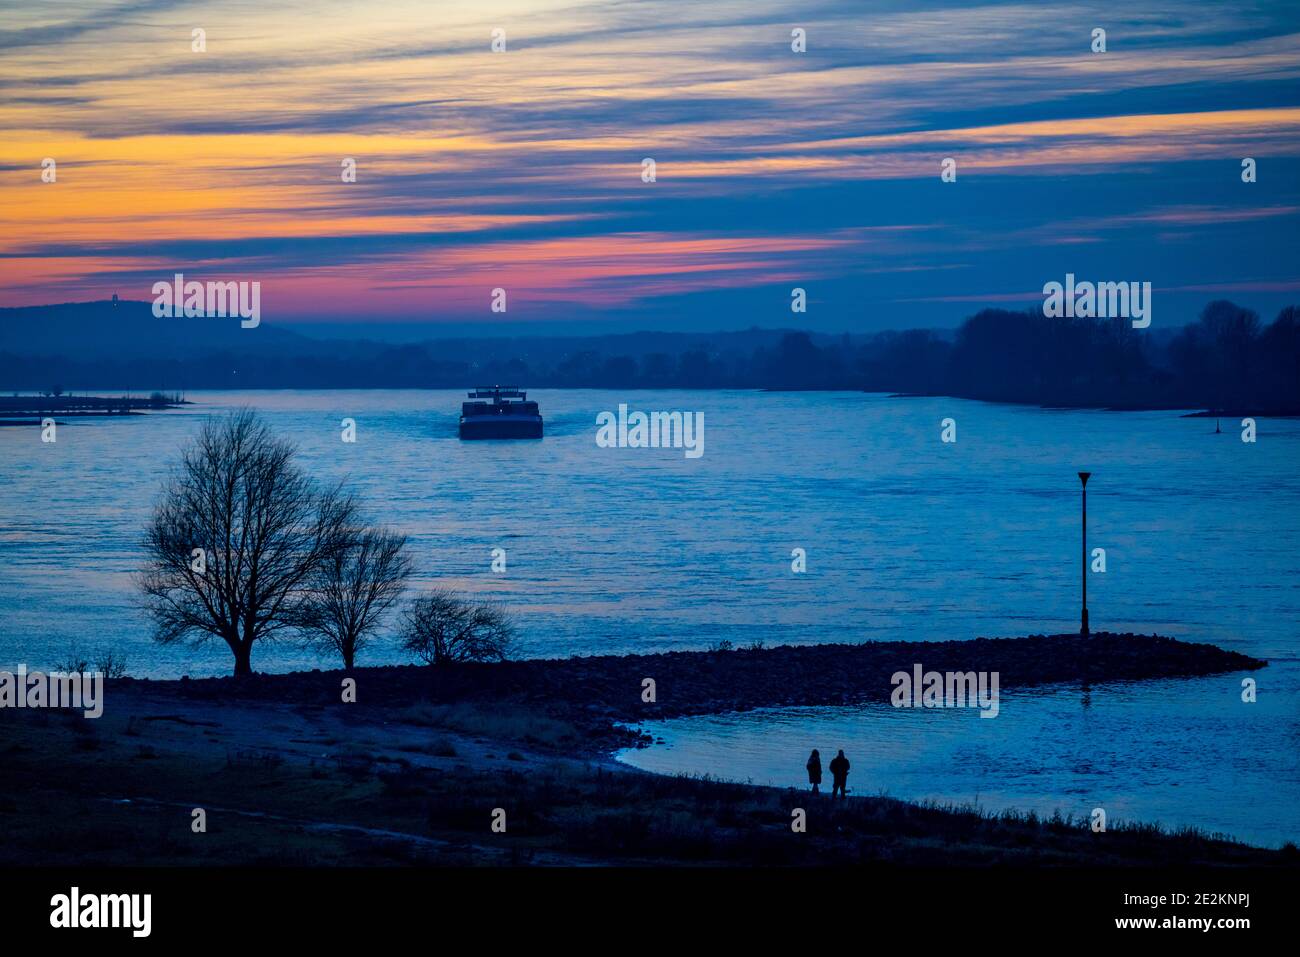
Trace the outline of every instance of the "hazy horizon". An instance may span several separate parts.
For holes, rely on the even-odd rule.
[[[420,319],[373,321],[357,316],[330,319],[269,316],[260,324],[317,340],[367,340],[382,344],[412,344],[436,340],[549,339],[590,339],[608,337],[717,335],[728,336],[750,333],[806,332],[814,336],[872,336],[884,332],[928,331],[943,337],[953,336],[967,320],[984,309],[1027,309],[1033,304],[991,303],[952,310],[948,320],[910,323],[906,321],[885,322],[865,328],[828,323],[826,328],[810,328],[799,315],[769,317],[763,324],[738,315],[732,323],[703,328],[688,319],[673,321],[634,320],[612,325],[597,318],[524,322],[494,322]],[[1258,305],[1259,296],[1247,294],[1223,297],[1208,295],[1189,305],[1187,314],[1147,330],[1152,336],[1168,335],[1196,321],[1206,304],[1222,297],[1256,313],[1265,324],[1271,321],[1279,310],[1300,303],[1300,290],[1282,297],[1278,308],[1271,311]],[[0,304],[0,318],[7,312],[93,306],[111,303],[111,297],[20,305]],[[151,299],[121,299],[120,305],[151,306]],[[159,321],[182,322],[193,320],[176,319]]]

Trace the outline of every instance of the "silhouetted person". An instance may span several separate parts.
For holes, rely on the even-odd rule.
[[[846,781],[850,768],[850,764],[844,753],[843,749],[840,749],[836,757],[830,761],[829,767],[833,780],[832,798],[838,795],[846,798]]]
[[[813,749],[806,765],[809,781],[811,785],[812,793],[819,793],[819,788],[822,778],[822,767],[818,749]]]

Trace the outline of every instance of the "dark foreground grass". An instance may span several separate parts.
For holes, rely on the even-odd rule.
[[[1295,850],[1262,850],[1188,831],[1169,833],[1150,827],[1117,827],[1096,835],[1081,822],[912,804],[882,797],[857,797],[841,802],[801,792],[610,769],[601,763],[548,759],[486,771],[461,764],[436,769],[346,752],[319,762],[284,761],[273,753],[247,749],[216,758],[142,746],[136,737],[90,730],[81,718],[42,715],[38,721],[0,721],[0,750],[8,782],[0,799],[0,864],[9,865],[525,865],[531,864],[808,865],[887,864],[973,866],[1006,865],[1296,865]],[[191,810],[207,810],[207,833],[193,833]],[[806,811],[807,833],[791,830],[796,808]],[[505,810],[506,833],[491,831],[495,808]]]

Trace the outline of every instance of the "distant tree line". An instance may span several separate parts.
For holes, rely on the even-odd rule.
[[[358,349],[342,344],[336,352],[317,350],[308,355],[289,351],[240,354],[218,352],[184,360],[40,360],[0,354],[0,378],[19,386],[31,376],[96,385],[136,382],[183,383],[188,389],[271,388],[464,388],[485,383],[515,383],[533,388],[750,388],[784,390],[861,390],[930,394],[1065,407],[1192,408],[1243,414],[1300,414],[1300,345],[1295,307],[1288,307],[1266,326],[1254,312],[1223,300],[1208,304],[1197,321],[1171,334],[1133,329],[1128,320],[1045,318],[1040,311],[982,310],[953,333],[926,330],[833,336],[788,331],[781,339],[755,329],[747,347],[744,336],[728,335],[725,347],[714,347],[706,335],[686,334],[666,338],[681,348],[623,354],[619,336],[560,350],[552,340],[516,340],[507,346],[458,347],[461,354],[492,356],[479,361],[447,357],[448,344],[436,342]],[[506,347],[518,355],[498,355]]]
[[[1114,408],[1195,408],[1232,414],[1300,414],[1300,331],[1296,307],[1287,307],[1265,328],[1256,313],[1223,300],[1209,303],[1197,321],[1180,329],[1161,349],[1153,339],[1132,328],[1129,320],[1045,319],[1040,314],[988,310],[966,321],[948,351],[914,344],[887,357],[897,376],[921,381],[928,377],[939,386],[923,390],[970,398],[1060,406],[1102,406]]]
[[[146,565],[139,581],[158,643],[221,641],[232,653],[235,676],[251,674],[254,648],[274,640],[291,640],[339,657],[346,669],[354,668],[359,653],[373,642],[386,616],[401,599],[413,569],[405,535],[368,524],[355,497],[340,486],[322,486],[297,464],[294,445],[274,435],[253,411],[243,410],[207,421],[167,482],[145,533]],[[446,590],[433,590],[413,599],[406,608],[399,637],[404,648],[431,665],[506,658],[514,645],[514,629],[506,612],[488,603],[471,603]]]
[[[825,337],[821,343],[807,333],[789,332],[772,348],[757,348],[746,358],[717,359],[704,350],[693,350],[676,357],[652,354],[639,360],[624,356],[575,355],[547,374],[522,380],[544,385],[620,388],[757,388],[791,390],[860,390],[935,395],[1067,407],[1150,408],[1193,408],[1235,414],[1300,414],[1300,327],[1296,307],[1287,307],[1266,327],[1253,312],[1223,300],[1210,303],[1198,319],[1162,341],[1133,328],[1129,319],[1047,319],[1039,311],[984,310],[966,321],[952,337],[928,330],[881,333],[866,339]]]

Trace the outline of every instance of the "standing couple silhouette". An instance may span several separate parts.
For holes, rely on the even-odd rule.
[[[844,753],[840,748],[836,757],[831,760],[829,764],[833,785],[832,796],[846,797],[846,785],[850,764]],[[813,749],[806,765],[810,784],[813,793],[820,793],[819,788],[822,778],[822,769],[820,755],[818,749]]]

